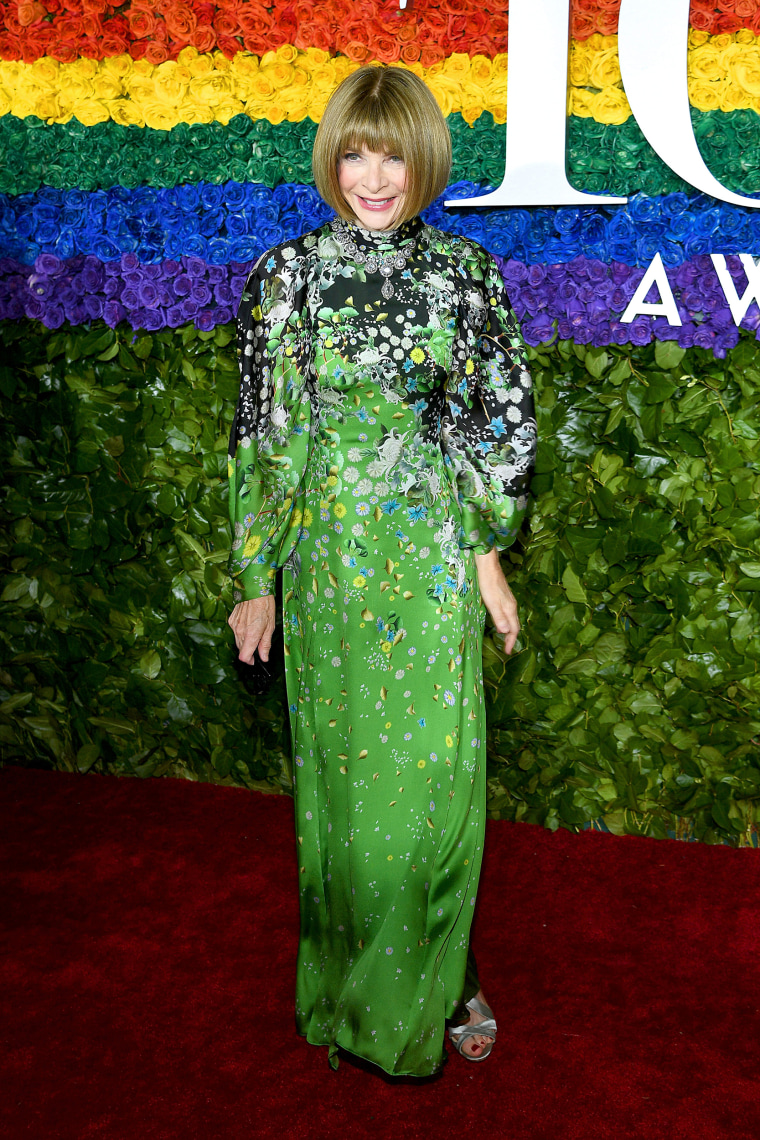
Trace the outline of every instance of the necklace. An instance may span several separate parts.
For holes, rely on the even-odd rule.
[[[337,217],[331,221],[331,227],[338,242],[346,255],[361,265],[364,265],[368,272],[379,272],[384,279],[381,290],[383,298],[387,300],[393,296],[394,291],[391,279],[394,269],[403,270],[416,250],[417,243],[414,239],[404,248],[384,254],[377,252],[369,253],[359,247],[354,240],[344,219]]]

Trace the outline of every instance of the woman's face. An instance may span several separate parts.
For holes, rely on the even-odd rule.
[[[405,198],[406,170],[405,163],[399,156],[389,153],[371,151],[362,147],[345,151],[339,160],[338,169],[339,186],[345,199],[363,228],[378,231],[393,229],[402,213]]]

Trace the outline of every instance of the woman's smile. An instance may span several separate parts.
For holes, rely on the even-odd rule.
[[[391,153],[371,151],[364,147],[346,150],[339,160],[338,177],[341,192],[362,227],[371,230],[385,230],[394,228],[403,210],[407,175],[405,163],[401,157]]]

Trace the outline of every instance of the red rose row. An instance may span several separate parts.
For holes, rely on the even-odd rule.
[[[314,47],[358,61],[376,59],[387,63],[420,61],[427,68],[454,52],[491,56],[507,50],[508,0],[418,0],[410,9],[401,11],[394,0],[296,0],[270,9],[262,0],[223,0],[216,4],[199,0],[133,0],[120,4],[99,0],[24,0],[0,4],[0,59],[32,61],[44,55],[66,62],[81,56],[98,59],[129,52],[134,59],[145,58],[154,65],[175,57],[188,44],[203,52],[219,49],[230,58],[243,49],[260,55],[289,42],[299,48]],[[744,26],[760,33],[760,0],[691,0],[691,25],[711,33],[733,32]],[[572,0],[571,35],[582,40],[597,32],[607,35],[616,33],[620,0]]]

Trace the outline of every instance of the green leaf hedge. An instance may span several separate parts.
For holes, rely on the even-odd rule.
[[[488,635],[485,644],[489,724],[490,810],[504,817],[575,829],[597,823],[613,831],[754,843],[760,798],[760,539],[758,450],[760,346],[744,333],[726,361],[667,342],[643,348],[592,349],[566,342],[532,352],[541,438],[530,535],[506,557],[525,623],[518,653],[505,661]],[[6,476],[2,504],[3,589],[0,598],[0,748],[11,762],[143,776],[168,775],[281,790],[290,787],[286,706],[281,674],[264,698],[249,691],[227,628],[225,471],[227,434],[238,386],[232,327],[137,334],[126,328],[56,330],[28,322],[2,326],[1,416],[0,457]]]

